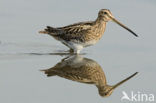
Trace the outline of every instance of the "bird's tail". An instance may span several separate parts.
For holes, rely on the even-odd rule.
[[[57,34],[58,30],[57,28],[52,28],[54,27],[47,26],[47,28],[42,31],[39,31],[39,33],[44,34],[49,34],[53,35]]]
[[[51,76],[55,76],[56,74],[56,72],[48,69],[44,70],[39,70],[43,72],[47,75],[47,77]]]

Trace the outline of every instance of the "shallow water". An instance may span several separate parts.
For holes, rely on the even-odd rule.
[[[80,0],[74,2],[70,0],[69,2],[52,0],[54,1],[47,0],[43,2],[35,0],[29,1],[14,0],[14,1],[3,0],[0,6],[0,25],[2,29],[0,31],[0,89],[0,103],[58,103],[62,102],[69,103],[81,103],[79,102],[88,103],[107,102],[111,103],[122,102],[121,97],[123,96],[122,92],[125,91],[129,96],[131,91],[156,95],[156,85],[154,81],[156,71],[155,67],[156,55],[155,39],[156,37],[155,24],[154,20],[156,16],[153,12],[156,10],[155,1],[148,1],[144,0],[140,1],[129,1],[127,0],[123,1],[119,0],[114,2],[113,0],[96,2],[87,0],[85,1]],[[108,22],[105,34],[101,40],[96,45],[84,49],[81,53],[83,58],[87,58],[93,60],[99,65],[100,65],[106,77],[107,84],[113,85],[124,79],[134,73],[139,72],[136,76],[132,78],[114,90],[111,96],[102,98],[99,94],[98,90],[94,84],[87,84],[69,80],[58,76],[48,77],[42,72],[39,70],[48,69],[53,67],[64,58],[68,56],[65,51],[69,49],[48,35],[39,35],[37,32],[42,29],[47,25],[56,26],[60,26],[70,24],[76,22],[88,20],[93,20],[96,18],[98,10],[102,8],[110,8],[116,18],[140,35],[137,39],[127,31],[123,29],[114,23]],[[129,102],[126,99],[125,102]]]

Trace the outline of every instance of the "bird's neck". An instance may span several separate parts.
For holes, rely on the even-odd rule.
[[[101,28],[105,29],[106,25],[106,23],[103,18],[98,16],[98,17],[95,21],[95,25],[99,27],[97,28]]]
[[[105,24],[107,22],[103,20],[105,19],[104,18],[100,16],[99,15],[95,21],[96,24]]]
[[[100,39],[104,33],[106,26],[106,22],[102,19],[104,18],[98,17],[95,21],[95,25],[94,25],[96,29],[96,34],[99,38]]]

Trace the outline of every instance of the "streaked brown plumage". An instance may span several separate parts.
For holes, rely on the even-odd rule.
[[[115,22],[121,26],[129,31],[136,36],[137,36],[134,32],[127,27],[122,24],[114,18],[111,12],[107,9],[103,9],[99,11],[97,19],[95,21],[83,22],[73,24],[68,26],[55,28],[54,27],[46,26],[48,27],[44,30],[39,32],[39,33],[48,34],[53,37],[57,40],[61,41],[62,43],[71,49],[71,51],[75,52],[76,53],[80,53],[80,50],[84,48],[85,47],[90,46],[96,43],[97,43],[104,33],[106,26],[106,22],[110,21],[111,20]]]
[[[49,69],[43,70],[48,77],[51,76],[58,76],[71,80],[83,83],[91,84],[95,84],[98,89],[100,95],[104,97],[107,96],[111,95],[114,89],[123,83],[131,78],[137,74],[137,71],[136,73],[132,75],[120,82],[115,85],[112,86],[108,85],[107,84],[105,75],[100,65],[96,62],[90,59],[81,57],[82,56],[76,55],[78,56],[71,56],[68,58],[62,59],[62,61],[58,63],[53,67],[52,67]]]

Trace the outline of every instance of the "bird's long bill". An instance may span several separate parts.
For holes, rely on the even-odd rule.
[[[130,29],[123,24],[119,22],[119,21],[114,18],[111,18],[112,20],[113,21],[119,25],[124,28],[130,32],[135,36],[137,37],[139,36]]]
[[[112,87],[111,90],[116,88],[122,84],[130,79],[135,76],[138,72],[135,73],[123,80]]]

